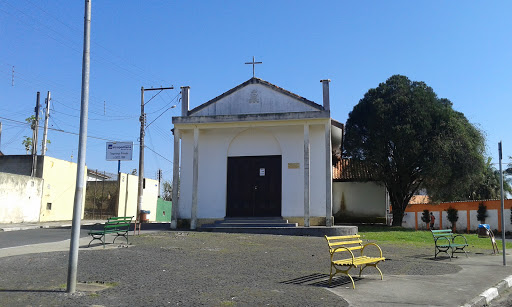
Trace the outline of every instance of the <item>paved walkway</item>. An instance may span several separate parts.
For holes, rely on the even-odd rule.
[[[79,298],[66,297],[62,304],[88,304],[92,301],[106,305],[123,305],[124,300],[152,304],[146,299],[153,299],[156,305],[168,301],[170,305],[223,304],[234,302],[233,306],[257,305],[268,301],[271,305],[286,306],[305,305],[354,306],[483,306],[512,286],[512,256],[506,255],[509,266],[503,267],[502,256],[488,253],[470,253],[469,259],[462,255],[454,259],[432,260],[430,249],[420,250],[414,247],[386,245],[382,246],[387,260],[380,266],[384,274],[384,281],[370,268],[366,269],[362,278],[356,278],[356,290],[352,289],[345,277],[335,277],[332,286],[328,287],[328,255],[325,240],[318,238],[263,235],[203,233],[169,230],[160,232],[145,232],[144,236],[131,237],[129,252],[123,252],[122,244],[107,244],[106,250],[99,244],[87,249],[90,238],[80,238],[80,250],[88,257],[82,258],[80,271],[82,280],[114,280],[120,284],[95,296]],[[41,290],[35,290],[34,296],[27,290],[20,291],[15,289],[45,289],[52,284],[51,280],[37,281],[23,277],[27,261],[46,266],[65,276],[62,272],[69,246],[69,240],[63,241],[0,249],[0,266],[3,271],[0,283],[0,290],[11,299],[20,300],[28,304],[37,302]],[[51,279],[44,269],[40,272],[31,268],[30,278]],[[132,280],[152,285],[142,289],[131,287]],[[59,227],[58,223],[45,223],[25,227]],[[137,263],[138,258],[142,266],[135,266],[130,270],[123,269],[127,263]],[[52,290],[43,294],[47,302],[52,302]],[[52,258],[43,255],[50,252],[56,252]],[[11,225],[11,230],[24,228],[17,225]],[[59,223],[69,227],[70,223]],[[26,257],[39,253],[37,257]],[[6,232],[5,224],[0,226]]]
[[[442,275],[384,275],[384,282],[380,281],[377,275],[368,276],[358,281],[356,291],[346,287],[336,287],[329,290],[344,298],[352,306],[459,306],[467,304],[471,306],[483,306],[487,301],[479,297],[481,293],[498,284],[512,274],[511,266],[504,267],[502,261],[502,255],[472,255],[468,258],[461,256],[450,261],[462,268],[459,272]],[[507,263],[512,264],[512,256],[507,255]],[[486,298],[492,298],[487,293]]]

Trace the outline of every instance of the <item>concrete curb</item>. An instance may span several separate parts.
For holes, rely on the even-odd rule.
[[[473,307],[488,306],[488,303],[498,297],[502,294],[507,290],[512,287],[512,275],[511,275],[504,279],[495,286],[488,289],[462,307]]]
[[[65,223],[67,224],[52,224],[46,225],[48,224],[32,225],[23,225],[23,226],[19,224],[15,226],[4,226],[0,227],[0,232],[17,231],[23,230],[42,229],[52,229],[67,228],[71,228],[73,224],[69,223]],[[89,226],[94,225],[94,223],[82,223],[81,226]]]
[[[35,225],[33,226],[26,226],[12,227],[0,228],[0,231],[5,231],[3,232],[12,231],[18,231],[23,230],[38,229],[43,227],[41,226]]]

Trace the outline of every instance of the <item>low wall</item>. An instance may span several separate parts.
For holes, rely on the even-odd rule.
[[[36,178],[28,176],[18,175],[7,173],[0,173],[0,223],[12,223],[35,222],[39,222],[39,218],[41,207],[41,202],[43,187],[43,180],[40,178]]]
[[[135,221],[137,214],[138,190],[138,176],[121,173],[120,175],[118,205],[118,216],[133,216]],[[143,190],[143,194],[141,210],[146,210],[151,212],[147,217],[150,222],[156,221],[157,211],[158,187],[158,181],[153,179],[145,178],[146,185]]]
[[[172,202],[170,201],[166,201],[160,198],[157,199],[156,217],[156,221],[159,222],[170,222],[171,220]]]
[[[422,229],[426,229],[426,224],[420,219],[424,210],[428,210],[434,214],[435,218],[434,228],[439,229],[451,228],[451,224],[448,219],[446,210],[450,207],[457,209],[459,218],[456,224],[456,228],[460,231],[464,230],[468,232],[476,230],[480,223],[477,219],[477,212],[479,204],[483,203],[487,208],[488,217],[486,218],[485,223],[490,225],[491,229],[501,231],[502,227],[501,222],[501,200],[487,200],[485,201],[476,201],[458,202],[435,204],[417,204],[409,205],[405,212],[402,226],[407,228]],[[505,232],[512,230],[511,215],[512,199],[508,199],[504,201]]]
[[[373,182],[333,182],[333,215],[337,217],[350,218],[384,218],[386,215],[386,207],[387,199],[386,188]]]

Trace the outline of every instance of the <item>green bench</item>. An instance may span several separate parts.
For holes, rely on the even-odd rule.
[[[468,246],[467,240],[464,235],[458,234],[454,235],[451,229],[447,229],[443,230],[431,230],[434,239],[435,247],[435,259],[439,253],[446,253],[451,259],[455,253],[465,253],[466,257],[468,257],[467,253],[464,248]],[[451,251],[451,254],[448,252]]]
[[[128,234],[133,216],[130,217],[113,217],[109,218],[105,224],[95,224],[102,226],[102,229],[93,229],[88,232],[88,235],[92,236],[92,240],[89,243],[88,248],[93,241],[98,240],[102,242],[105,249],[105,238],[106,234],[115,234],[116,236],[113,241],[115,244],[115,240],[119,237],[124,237],[128,245]]]

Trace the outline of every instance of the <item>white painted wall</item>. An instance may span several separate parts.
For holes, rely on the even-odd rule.
[[[120,179],[118,205],[118,216],[133,216],[133,221],[135,221],[137,214],[138,190],[138,176],[122,173],[121,172]],[[156,221],[156,214],[158,194],[158,181],[153,179],[145,178],[146,184],[144,189],[141,209],[150,211],[150,214],[146,216],[149,221]]]
[[[492,209],[488,209],[487,212],[488,216],[485,221],[485,224],[489,224],[492,230],[498,229],[498,210]],[[470,225],[471,230],[475,230],[479,227],[477,226],[481,223],[477,219],[477,210],[470,210]],[[510,227],[507,223],[510,223],[510,210],[505,210],[505,227],[511,228]],[[508,220],[507,218],[508,215]]]
[[[358,217],[385,217],[386,211],[386,190],[384,186],[373,182],[333,182],[333,214],[337,214],[340,210],[349,216]]]
[[[415,214],[412,212],[405,212],[403,218],[402,222],[402,226],[406,228],[415,228]]]
[[[225,97],[191,115],[192,116],[230,115],[247,114],[276,113],[301,112],[310,111],[317,111],[319,110],[296,99],[260,84],[250,84]]]
[[[227,167],[227,156],[249,156],[282,155],[282,216],[293,217],[302,217],[304,213],[303,197],[304,193],[303,146],[303,122],[296,125],[278,125],[270,127],[234,127],[226,128],[220,123],[217,128],[200,129],[199,140],[198,218],[224,218],[226,214]],[[325,216],[325,161],[324,124],[311,125],[310,131],[311,153],[311,199],[310,216]],[[193,143],[193,129],[182,130],[180,183],[179,218],[191,218],[192,190]],[[288,169],[288,163],[299,163],[300,169]]]
[[[28,176],[18,175],[6,173],[0,173],[0,223],[13,223],[34,222],[38,222],[40,212],[43,187],[43,180],[40,178],[36,178]]]
[[[457,231],[467,230],[467,211],[465,210],[458,210],[458,220],[456,223],[456,227]],[[446,229],[451,228],[451,223],[448,219],[448,216],[446,211],[442,211],[443,224],[441,228]],[[470,217],[471,219],[471,215],[470,213]],[[439,227],[439,225],[436,226]],[[436,221],[437,223],[437,218]]]
[[[43,176],[44,182],[40,216],[40,222],[52,221],[73,220],[73,208],[76,186],[77,168],[77,164],[75,163],[59,159],[48,156],[44,156]],[[84,181],[87,177],[87,168],[85,168]],[[85,192],[84,190],[82,202],[85,203]],[[83,218],[85,205],[82,209],[81,217]],[[87,189],[87,182],[84,182],[84,188]],[[48,204],[51,204],[51,210],[47,209]]]

